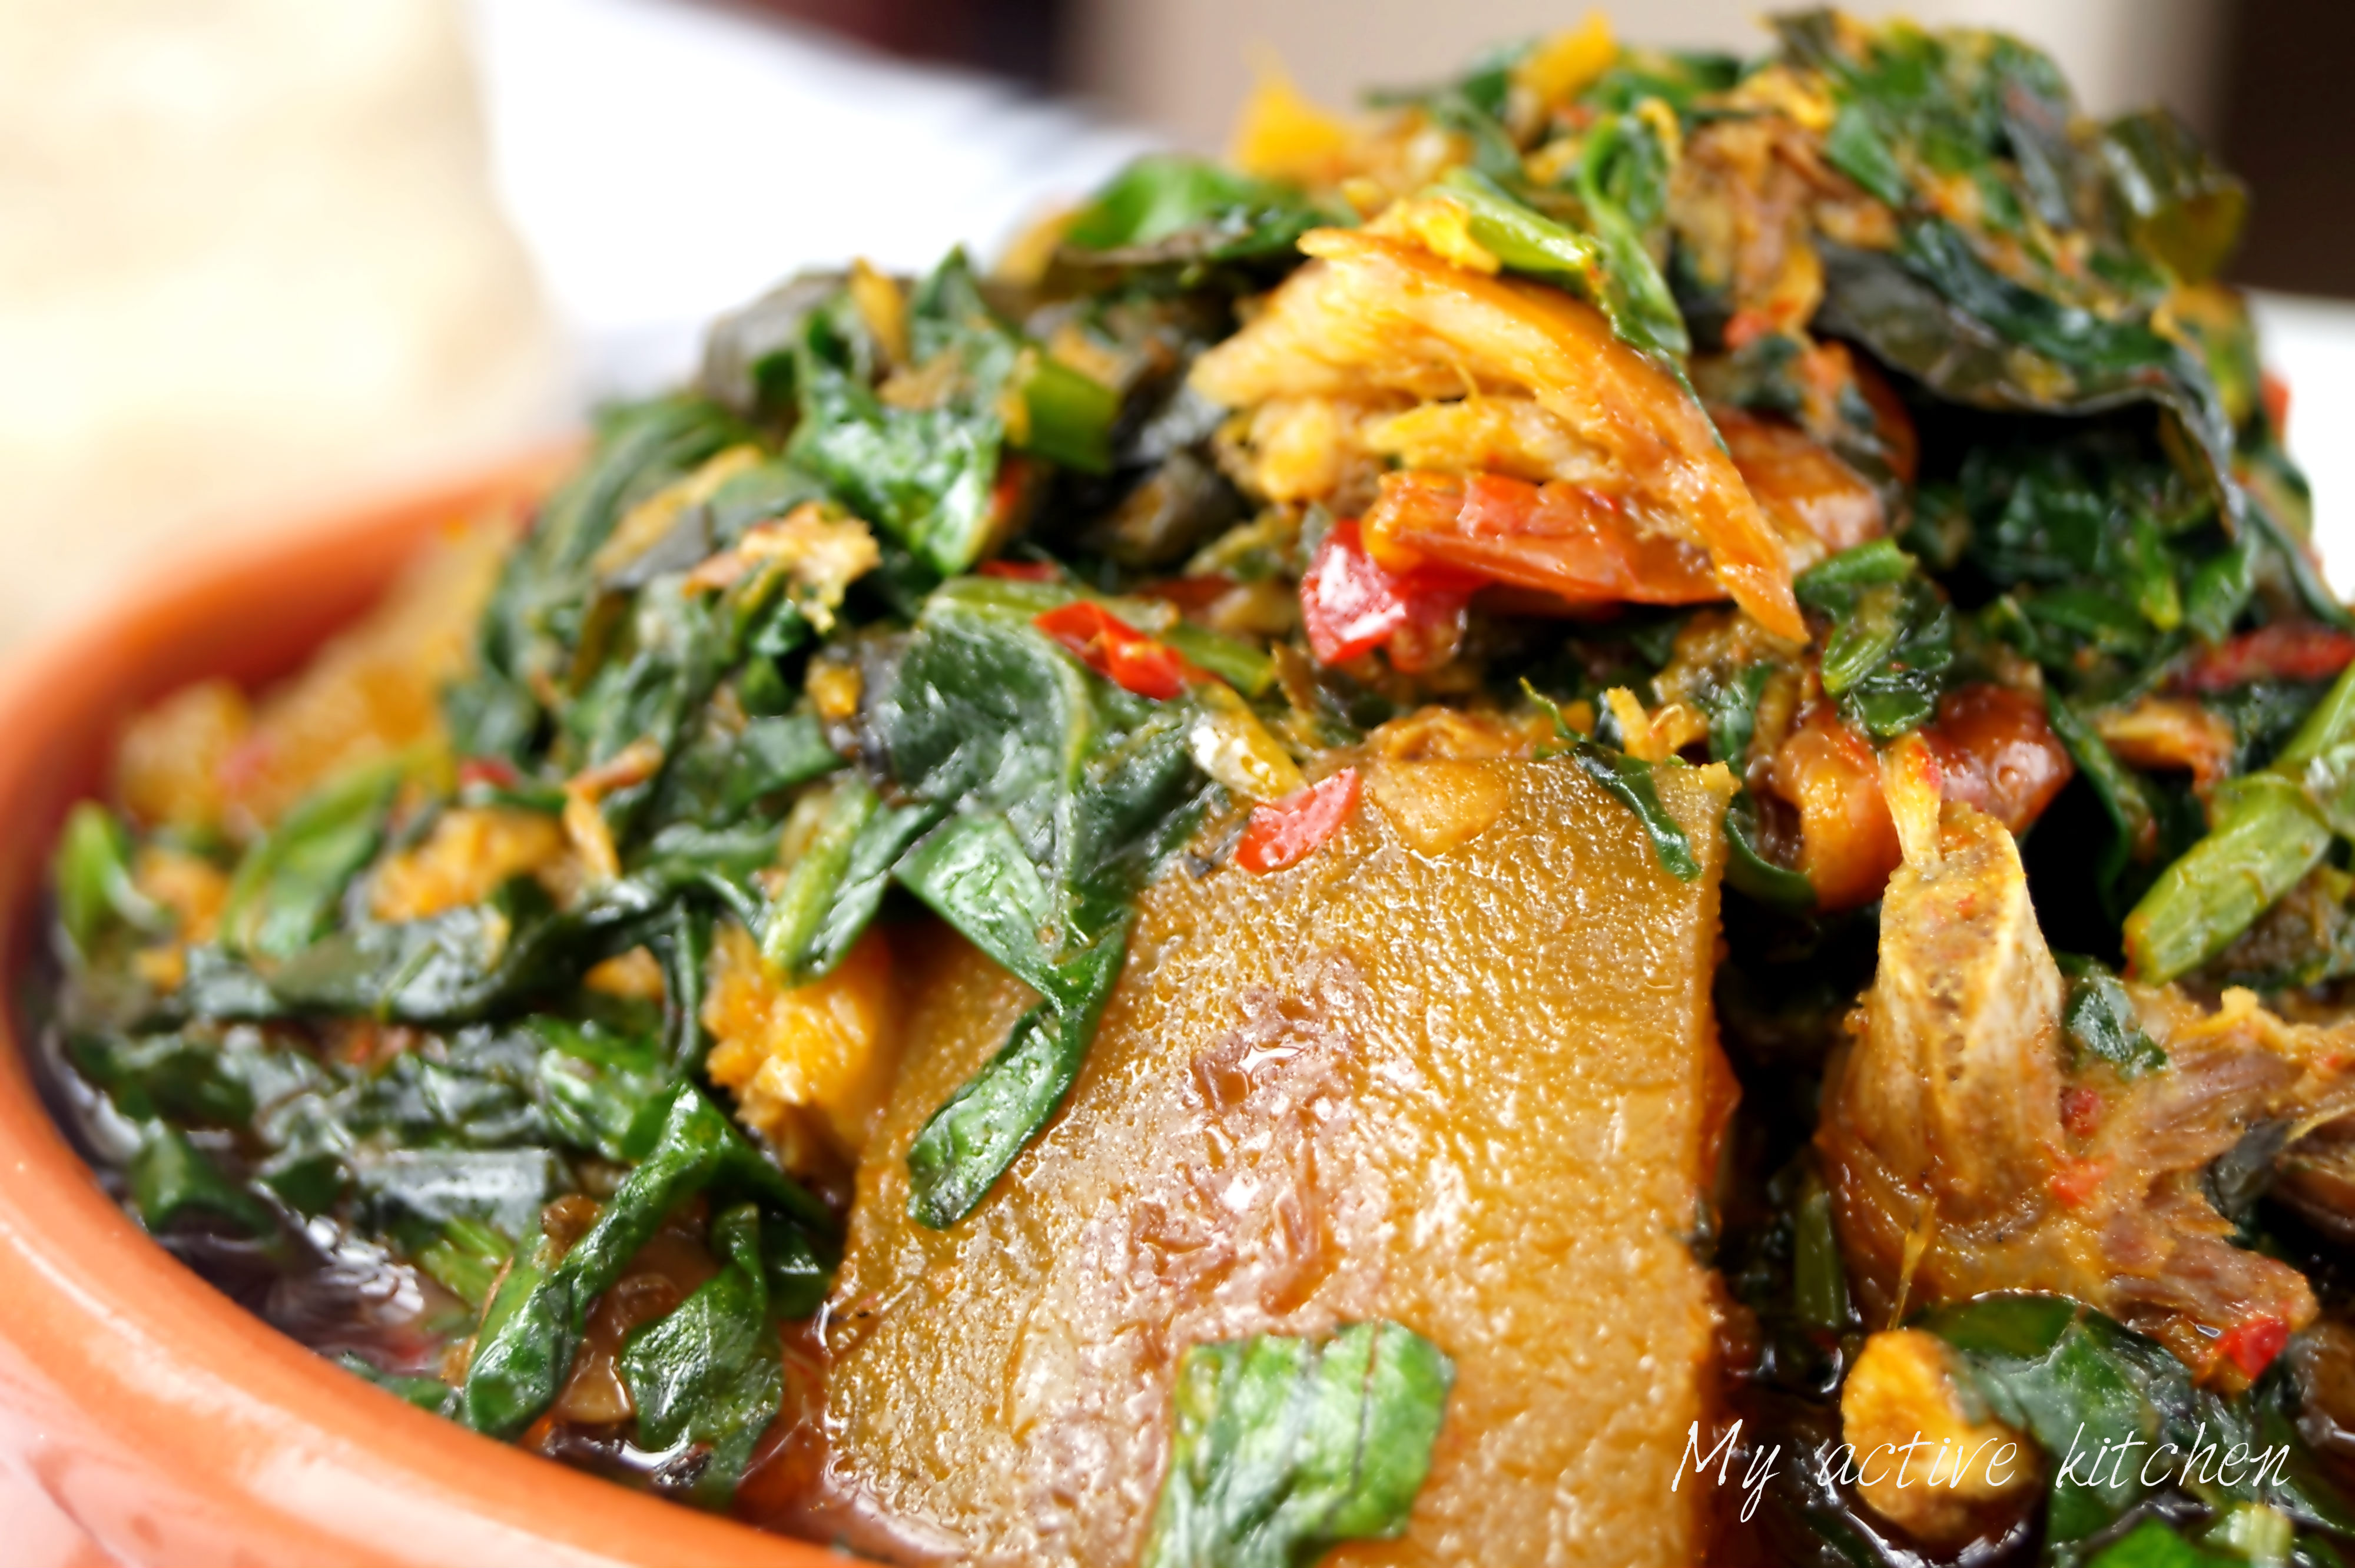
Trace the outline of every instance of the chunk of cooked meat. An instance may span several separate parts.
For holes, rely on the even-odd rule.
[[[1128,965],[1069,1104],[971,1219],[938,1232],[908,1219],[905,1149],[932,1111],[996,1050],[1029,993],[971,949],[943,934],[914,959],[906,1063],[866,1160],[830,1328],[829,1473],[840,1492],[900,1522],[891,1538],[993,1563],[1134,1562],[1162,1478],[1176,1360],[1189,1344],[1385,1317],[1415,1328],[1455,1360],[1455,1391],[1405,1538],[1341,1547],[1326,1563],[1645,1563],[1696,1561],[1704,1543],[1702,1494],[1670,1488],[1689,1424],[1706,1413],[1712,1328],[1710,1280],[1687,1242],[1703,1210],[1716,1122],[1730,1107],[1710,1015],[1724,771],[1661,768],[1657,784],[1706,869],[1694,882],[1668,876],[1637,819],[1572,763],[1454,760],[1391,764],[1348,828],[1297,867],[1270,875],[1169,873],[1146,896]],[[1422,785],[1444,797],[1425,807],[1401,804]],[[1457,812],[1476,773],[1479,810]]]
[[[2232,1244],[2232,1225],[2212,1204],[2204,1176],[2212,1162],[2277,1124],[2315,1124],[2355,1106],[2355,1029],[2287,1024],[2237,990],[2212,1014],[2174,987],[2126,987],[2143,1030],[2166,1052],[2167,1063],[2130,1077],[2090,1057],[2073,1066],[2064,1042],[2065,985],[2036,923],[2016,845],[1999,823],[1967,805],[1947,803],[1938,852],[1898,869],[1882,901],[1879,970],[1849,1046],[1830,1069],[1818,1135],[1849,1266],[1870,1312],[1891,1319],[1911,1307],[2000,1290],[2051,1291],[2078,1298],[2163,1341],[2201,1379],[2231,1387],[2246,1381],[2317,1309],[2306,1280],[2291,1266]]]
[[[1668,373],[1616,337],[1599,311],[1557,288],[1465,271],[1401,240],[1348,230],[1318,229],[1303,237],[1299,248],[1315,259],[1280,286],[1248,326],[1199,357],[1191,375],[1194,387],[1216,402],[1241,410],[1278,398],[1339,397],[1382,389],[1433,402],[1486,392],[1525,396],[1607,463],[1626,505],[1707,551],[1721,586],[1764,626],[1796,641],[1805,639],[1781,539],[1762,512],[1700,409]]]

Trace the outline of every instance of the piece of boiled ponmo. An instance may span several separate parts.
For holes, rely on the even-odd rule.
[[[1713,1327],[1708,1275],[1690,1250],[1728,1099],[1709,999],[1728,778],[1721,769],[1658,769],[1659,795],[1689,835],[1704,874],[1687,883],[1664,872],[1637,817],[1569,761],[1379,764],[1347,830],[1298,866],[1269,876],[1171,868],[1144,900],[1128,965],[1069,1104],[973,1214],[943,1232],[909,1220],[904,1152],[927,1116],[996,1051],[1031,993],[944,931],[910,947],[916,983],[903,1072],[858,1175],[858,1204],[829,1328],[828,1416],[837,1480],[922,1540],[986,1563],[1131,1563],[1142,1545],[1167,1459],[1174,1364],[1188,1344],[1387,1317],[1423,1334],[1454,1359],[1457,1381],[1405,1538],[1342,1546],[1325,1563],[1632,1564],[1694,1561],[1704,1541],[1702,1488],[1670,1488],[1691,1422],[1705,1421]],[[1460,820],[1465,798],[1502,809],[1475,837],[1434,853],[1433,820]]]

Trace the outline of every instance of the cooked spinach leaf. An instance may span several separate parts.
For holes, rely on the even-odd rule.
[[[163,1231],[192,1213],[208,1214],[260,1237],[276,1230],[276,1221],[268,1205],[227,1176],[206,1151],[197,1147],[179,1128],[157,1119],[142,1126],[140,1142],[126,1168],[132,1202],[142,1221],[152,1231]]]
[[[726,1503],[783,1398],[782,1355],[770,1306],[759,1209],[747,1201],[718,1212],[709,1223],[712,1248],[724,1263],[719,1272],[667,1315],[632,1332],[617,1358],[617,1368],[636,1408],[638,1446],[657,1454],[688,1442],[709,1451],[692,1488],[698,1499],[714,1506]]]
[[[376,852],[402,770],[397,761],[362,766],[327,784],[303,800],[246,853],[230,880],[219,917],[223,944],[234,952],[281,959],[299,952],[326,930],[346,886]]]
[[[1338,1541],[1398,1538],[1424,1479],[1455,1372],[1449,1359],[1427,1340],[1394,1322],[1354,1323],[1320,1340],[1272,1335],[1189,1348],[1178,1360],[1170,1456],[1144,1560],[1148,1568],[1304,1568]]]
[[[168,926],[168,917],[136,890],[131,872],[132,841],[119,818],[94,801],[77,805],[68,817],[52,860],[51,879],[59,925],[77,954],[91,955],[109,927],[117,924],[140,932],[160,933]]]
[[[930,1117],[909,1149],[910,1215],[925,1226],[943,1230],[970,1213],[1060,1105],[1076,1079],[1127,952],[1124,931],[1098,937],[1095,945],[1060,963],[1051,977],[1054,992],[1069,999],[1062,1005],[1043,1001],[1018,1019],[1001,1051]]]
[[[675,1093],[654,1146],[604,1206],[593,1225],[549,1266],[515,1270],[487,1314],[463,1391],[463,1418],[477,1430],[510,1438],[537,1418],[556,1399],[581,1342],[590,1307],[680,1201],[709,1188],[771,1205],[797,1224],[825,1232],[833,1223],[824,1207],[771,1164],[696,1087],[682,1084]]]
[[[2141,1028],[2137,1014],[2117,978],[2094,960],[2073,955],[2056,955],[2069,986],[2062,1020],[2073,1055],[2080,1061],[2089,1058],[2107,1063],[2122,1076],[2129,1078],[2166,1067],[2168,1059],[2163,1050]]]
[[[1354,222],[1352,216],[1322,205],[1294,187],[1238,173],[1199,158],[1162,153],[1140,158],[1118,174],[1073,217],[1062,238],[1065,258],[1081,266],[1163,270],[1187,287],[1208,278],[1215,267],[1239,266],[1263,272],[1296,261],[1295,241],[1311,228]]]
[[[1634,813],[1647,834],[1662,869],[1681,881],[1699,879],[1702,868],[1693,853],[1689,835],[1660,802],[1653,780],[1654,764],[1582,739],[1573,743],[1572,753],[1582,771]]]

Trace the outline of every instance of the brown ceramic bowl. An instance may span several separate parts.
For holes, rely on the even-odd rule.
[[[113,1565],[464,1565],[739,1564],[806,1568],[844,1559],[627,1490],[475,1435],[361,1382],[253,1317],[174,1260],[114,1206],[51,1124],[27,1073],[15,984],[36,948],[45,862],[64,812],[101,780],[109,747],[124,717],[185,682],[213,675],[256,681],[291,670],[325,637],[367,607],[412,550],[439,525],[493,507],[523,506],[545,485],[556,460],[540,455],[474,480],[203,554],[98,619],[0,669],[0,1561],[22,1568]]]

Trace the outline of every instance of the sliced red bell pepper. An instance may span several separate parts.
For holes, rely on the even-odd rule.
[[[1260,875],[1287,868],[1306,858],[1339,830],[1358,805],[1361,782],[1357,769],[1346,768],[1277,802],[1254,807],[1235,852],[1235,863],[1247,872]]]
[[[1004,580],[1040,582],[1059,581],[1062,575],[1061,569],[1052,562],[994,559],[981,563],[976,570],[979,575]]]
[[[2221,1354],[2246,1377],[2254,1380],[2264,1371],[2286,1346],[2291,1335],[2287,1323],[2270,1314],[2259,1313],[2232,1325],[2221,1335],[2216,1344]]]
[[[1375,561],[1391,569],[1452,570],[1471,581],[1502,583],[1548,592],[1575,603],[1693,603],[1724,597],[1705,550],[1667,534],[1643,528],[1613,498],[1562,483],[1538,485],[1493,475],[1454,475],[1412,471],[1383,476],[1380,497],[1365,518],[1367,548]]]
[[[459,761],[456,770],[457,782],[462,786],[483,785],[511,790],[520,780],[516,769],[505,760],[494,757],[471,756]]]
[[[1134,628],[1094,602],[1081,600],[1035,616],[1032,624],[1097,672],[1129,691],[1158,701],[1178,697],[1186,687],[1185,660],[1167,645]]]
[[[2219,692],[2263,679],[2313,681],[2333,677],[2355,659],[2355,635],[2311,624],[2267,625],[2199,652],[2178,677],[2178,686],[2195,692]]]
[[[1031,465],[1019,454],[1008,454],[1002,459],[991,492],[990,513],[993,530],[1001,540],[1013,531],[1011,526],[1023,507],[1029,487]]]
[[[2082,1206],[2100,1189],[2111,1168],[2110,1161],[2102,1159],[2064,1161],[2047,1179],[2048,1191],[2064,1208],[2075,1209]]]
[[[2261,372],[2260,382],[2261,400],[2276,440],[2286,440],[2287,421],[2291,401],[2291,389],[2286,380],[2271,371]]]
[[[1444,570],[1391,571],[1369,556],[1357,518],[1336,521],[1314,555],[1299,586],[1304,623],[1314,655],[1322,664],[1339,664],[1390,643],[1396,666],[1409,672],[1432,667],[1452,654],[1476,577]]]

